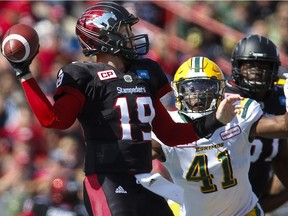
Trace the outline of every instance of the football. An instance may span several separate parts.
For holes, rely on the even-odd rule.
[[[19,63],[22,62],[26,61],[30,59],[35,55],[38,50],[39,44],[39,37],[35,29],[32,27],[28,25],[24,24],[16,24],[9,28],[5,34],[4,35],[2,41],[2,53],[4,57],[13,62]]]

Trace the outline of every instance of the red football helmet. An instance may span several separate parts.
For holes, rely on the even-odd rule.
[[[119,33],[119,29],[122,24],[127,24],[131,26],[138,22],[140,20],[138,18],[128,12],[125,8],[120,5],[116,3],[110,2],[99,2],[93,6],[84,11],[84,12],[77,22],[76,29],[76,34],[81,45],[85,56],[90,56],[95,55],[99,53],[108,53],[120,55],[128,59],[135,59],[140,55],[144,55],[148,53],[149,46],[149,42],[148,35],[146,34],[135,35],[130,37],[125,36]]]

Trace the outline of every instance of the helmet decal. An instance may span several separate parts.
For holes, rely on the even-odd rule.
[[[121,56],[129,60],[134,59],[141,55],[146,55],[149,50],[149,40],[147,34],[134,34],[131,29],[131,26],[137,23],[139,19],[129,12],[121,5],[113,2],[99,2],[85,10],[83,14],[78,18],[75,31],[79,42],[85,56],[92,56],[101,53],[107,53]]]
[[[109,14],[109,12],[104,12],[102,15],[102,16],[95,17],[94,19],[90,20],[87,21],[87,24],[93,24],[99,28],[107,29],[111,29],[112,27],[109,22],[110,22],[110,19],[113,19],[116,23],[117,19],[117,17],[113,14],[112,10]]]

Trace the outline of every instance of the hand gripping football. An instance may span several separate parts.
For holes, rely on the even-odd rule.
[[[34,57],[38,50],[39,44],[39,37],[37,33],[34,28],[28,25],[22,24],[16,24],[9,28],[3,37],[2,44],[2,53],[4,57],[13,62],[18,63],[27,61]]]

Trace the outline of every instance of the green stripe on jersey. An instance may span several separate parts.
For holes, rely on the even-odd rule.
[[[245,100],[244,109],[243,109],[241,117],[244,119],[246,118],[247,113],[248,109],[251,104],[253,100],[252,99],[248,99],[246,98]]]

